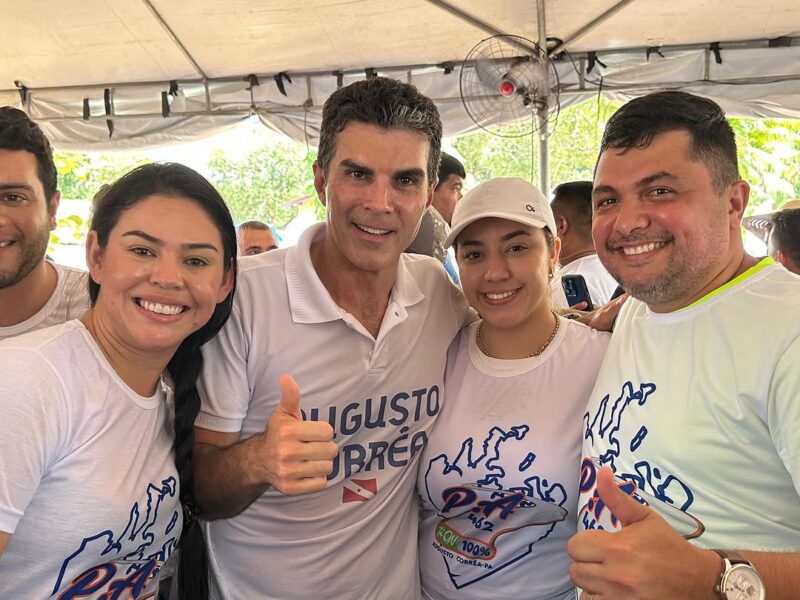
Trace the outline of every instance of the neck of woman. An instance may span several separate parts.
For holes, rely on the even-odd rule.
[[[142,352],[128,348],[119,338],[113,330],[93,307],[80,319],[97,344],[109,364],[126,385],[139,395],[145,397],[152,396],[156,392],[160,379],[168,364],[174,352]]]
[[[495,326],[484,320],[479,324],[476,335],[479,349],[487,356],[500,359],[520,359],[539,355],[544,352],[552,341],[558,328],[558,319],[554,313],[549,310],[533,316],[520,326],[505,328]]]

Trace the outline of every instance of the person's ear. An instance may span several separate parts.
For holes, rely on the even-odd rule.
[[[314,186],[319,199],[323,206],[327,206],[326,189],[326,177],[323,169],[319,163],[316,160],[313,164]]]
[[[102,275],[102,269],[104,253],[104,249],[100,246],[96,231],[92,230],[88,232],[86,240],[86,262],[89,273],[92,279],[97,285],[101,285]]]
[[[567,232],[569,228],[569,221],[563,216],[558,216],[556,220],[556,224],[557,228],[556,234],[559,236],[563,236]]]
[[[558,237],[554,237],[553,244],[553,248],[550,255],[550,272],[554,273],[558,266],[561,248],[561,239]]]
[[[231,266],[224,271],[222,284],[218,296],[217,303],[224,301],[230,293],[233,288],[235,274],[234,273],[233,262],[234,264],[237,258],[231,258]]]
[[[56,191],[50,199],[48,203],[49,223],[49,227],[50,231],[56,230],[57,222],[56,215],[58,207],[60,203],[61,196],[60,191]]]
[[[741,221],[749,200],[750,187],[748,183],[740,179],[732,185],[729,194],[729,207],[728,211],[735,222],[734,227],[737,230],[741,228]]]

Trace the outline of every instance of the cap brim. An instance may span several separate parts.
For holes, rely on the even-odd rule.
[[[744,218],[742,221],[742,226],[763,241],[766,242],[766,238],[769,231],[774,213],[762,215],[756,215]]]
[[[508,212],[498,211],[488,211],[477,215],[474,215],[460,223],[457,227],[451,230],[444,243],[445,248],[451,247],[458,236],[463,230],[476,221],[486,218],[500,218],[520,223],[529,226],[542,229],[547,228],[547,224],[538,219],[525,220],[521,218],[517,218],[509,216]]]

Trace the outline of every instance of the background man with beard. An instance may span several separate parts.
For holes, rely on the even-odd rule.
[[[569,551],[575,561],[570,574],[589,600],[660,598],[743,600],[795,600],[800,584],[800,380],[800,280],[767,258],[759,261],[743,252],[740,222],[749,197],[749,185],[739,178],[734,134],[715,102],[680,92],[663,92],[636,99],[619,110],[607,124],[595,172],[593,237],[600,260],[632,297],[622,309],[585,416],[579,527],[589,529],[570,540]],[[635,493],[651,506],[645,507],[627,494]]]
[[[55,228],[56,211],[61,196],[57,189],[57,174],[53,159],[51,146],[41,130],[23,111],[10,107],[1,107],[0,112],[0,340],[79,317],[89,306],[87,276],[85,272],[54,264],[45,260],[50,231]]]

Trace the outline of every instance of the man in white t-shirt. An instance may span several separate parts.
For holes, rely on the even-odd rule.
[[[593,237],[601,261],[632,297],[623,307],[584,418],[584,440],[579,527],[586,528],[568,543],[574,562],[570,573],[586,599],[667,598],[741,600],[795,600],[800,586],[800,436],[800,280],[767,258],[760,261],[744,253],[740,224],[749,196],[749,185],[739,178],[734,134],[718,104],[683,92],[662,92],[639,98],[622,107],[607,123],[596,168],[593,193]]]
[[[204,349],[205,366],[201,386],[202,408],[196,423],[195,488],[206,522],[212,597],[236,600],[247,598],[310,598],[417,600],[420,594],[417,555],[416,469],[423,445],[440,409],[447,347],[469,314],[463,297],[434,258],[402,254],[415,234],[424,210],[430,205],[440,153],[441,122],[435,105],[409,84],[374,77],[337,90],[325,103],[314,182],[319,198],[327,208],[327,221],[305,231],[297,245],[241,260],[235,305],[228,325]]]
[[[23,111],[8,106],[0,108],[0,340],[79,317],[89,306],[87,273],[57,265],[45,260],[50,231],[55,227],[55,217],[61,194],[57,190],[57,174],[53,159],[51,146],[41,130]]]
[[[554,190],[551,205],[556,222],[558,236],[561,240],[562,248],[559,260],[561,266],[560,275],[580,275],[584,277],[593,306],[600,306],[606,304],[617,289],[618,283],[603,266],[597,255],[592,238],[592,181],[576,181],[560,184]]]

